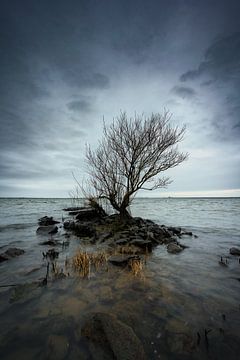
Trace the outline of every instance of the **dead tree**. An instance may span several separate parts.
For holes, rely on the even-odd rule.
[[[91,150],[90,146],[87,146],[86,157],[90,179],[90,183],[99,198],[107,199],[115,210],[120,213],[121,219],[128,219],[130,215],[127,209],[138,190],[142,189],[147,190],[153,190],[165,187],[172,182],[168,177],[159,177],[163,172],[178,165],[186,159],[188,155],[178,151],[177,145],[183,138],[185,127],[171,127],[170,120],[171,116],[167,111],[163,115],[159,114],[152,114],[149,118],[142,115],[132,118],[128,118],[126,113],[121,113],[119,117],[109,126],[104,125],[103,132],[103,137],[96,150]]]

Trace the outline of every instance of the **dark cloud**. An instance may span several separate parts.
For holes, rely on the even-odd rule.
[[[176,86],[171,89],[171,92],[183,99],[188,98],[186,99],[191,99],[195,97],[196,96],[196,92],[193,88],[185,86]]]
[[[44,179],[49,168],[59,178],[65,168],[72,168],[78,163],[77,157],[82,156],[84,141],[95,141],[100,128],[99,124],[104,114],[111,120],[119,108],[131,108],[136,105],[138,111],[160,111],[163,104],[157,99],[151,101],[154,90],[174,109],[181,109],[182,99],[194,100],[199,99],[201,91],[212,91],[218,87],[221,94],[220,98],[226,109],[219,117],[216,109],[209,115],[211,126],[228,135],[226,119],[231,118],[232,132],[238,133],[239,97],[235,96],[239,91],[239,34],[236,29],[239,25],[238,12],[239,2],[219,0],[197,2],[169,0],[153,0],[149,3],[144,0],[99,1],[95,0],[43,0],[39,1],[27,0],[2,0],[0,16],[0,158],[1,176],[6,180],[13,179],[17,185],[17,179]],[[202,62],[200,55],[216,35],[220,33],[229,34],[231,30],[235,34],[218,38],[208,49]],[[175,80],[186,69],[191,69],[182,75],[181,80],[186,82],[179,85]],[[176,114],[182,121],[187,122],[181,114]],[[170,90],[172,100],[165,99]],[[196,85],[199,81],[202,85],[199,90]],[[224,82],[229,84],[223,89]],[[199,66],[193,67],[200,62]]]
[[[69,102],[67,105],[68,109],[73,111],[82,112],[82,111],[85,112],[91,111],[92,109],[91,103],[85,100],[76,100]]]
[[[232,80],[236,80],[240,81],[240,31],[231,35],[225,36],[214,41],[214,43],[206,50],[204,60],[199,65],[196,69],[187,71],[187,72],[181,75],[180,80],[184,82],[197,79],[205,75],[213,80],[219,80],[223,81]]]
[[[217,39],[208,47],[205,53],[204,59],[195,70],[186,71],[179,79],[183,82],[191,82],[191,84],[197,83],[200,80],[205,79],[201,84],[202,86],[211,87],[211,92],[213,93],[217,103],[217,106],[215,111],[209,119],[209,121],[213,129],[213,133],[212,136],[221,141],[226,141],[239,140],[240,134],[240,97],[236,94],[240,94],[240,31]]]

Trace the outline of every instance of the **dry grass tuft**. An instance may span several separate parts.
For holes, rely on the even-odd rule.
[[[72,260],[72,266],[74,271],[79,273],[82,277],[89,277],[91,272],[91,270],[94,266],[95,271],[96,270],[100,269],[99,268],[107,263],[107,255],[105,252],[93,253],[89,253],[85,251],[83,251],[79,249],[75,255]]]
[[[117,250],[116,251],[121,254],[134,255],[136,255],[143,252],[137,247],[131,244],[127,244],[127,245],[118,246]]]
[[[134,276],[138,276],[143,277],[143,273],[144,267],[143,261],[140,259],[131,259],[129,262],[130,271],[131,271]]]

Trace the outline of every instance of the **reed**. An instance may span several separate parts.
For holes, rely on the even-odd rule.
[[[82,277],[89,277],[92,269],[98,270],[101,267],[107,263],[107,252],[89,253],[80,249],[79,249],[72,259],[72,267],[74,271],[79,273]]]
[[[140,259],[130,259],[129,263],[128,263],[130,270],[134,276],[138,276],[143,277],[143,273],[144,267],[143,261]]]

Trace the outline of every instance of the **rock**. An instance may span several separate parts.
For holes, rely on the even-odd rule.
[[[174,234],[179,236],[180,234],[181,236],[181,228],[179,227],[168,227],[167,229],[170,231]]]
[[[114,242],[116,243],[114,244],[119,245],[125,245],[129,242],[125,239],[120,239]]]
[[[50,240],[52,239],[45,241],[40,243],[40,245],[57,246],[58,245],[58,241],[54,240]]]
[[[93,227],[92,225],[86,224],[82,224],[77,222],[76,224],[75,222],[74,230],[73,228],[75,234],[78,236],[83,237],[91,237],[96,235],[96,231]]]
[[[48,234],[54,234],[58,232],[58,227],[56,225],[52,225],[44,226],[40,225],[42,226],[39,226],[36,232],[38,233],[36,234],[43,234],[41,235]]]
[[[10,259],[3,253],[1,254],[0,255],[0,263],[6,261]]]
[[[167,246],[167,250],[169,253],[176,254],[182,251],[183,249],[182,247],[175,243],[171,243]]]
[[[85,207],[67,207],[69,208],[64,208],[63,211],[79,211],[85,209]]]
[[[137,359],[140,360],[146,359],[143,347],[140,341],[137,337],[132,328],[117,319],[117,318],[110,314],[100,313],[93,313],[82,328],[82,335],[88,339],[90,343],[90,349],[93,359],[100,359],[133,360]]]
[[[189,231],[190,232],[184,231],[186,232],[182,232],[181,235],[184,235],[193,236],[193,233]]]
[[[75,226],[75,222],[72,220],[68,220],[66,221],[65,221],[63,225],[64,227],[64,229],[73,230]]]
[[[52,225],[59,223],[61,222],[54,220],[53,221],[53,217],[43,216],[45,217],[40,218],[38,221],[39,225],[45,226]]]
[[[118,266],[123,266],[121,267],[128,265],[129,260],[132,259],[140,259],[139,256],[135,255],[113,255],[109,257],[108,260],[111,264]]]
[[[6,261],[12,258],[14,258],[21,255],[25,253],[25,251],[21,249],[17,248],[9,248],[9,249],[4,252],[5,253],[0,254],[0,262]]]
[[[231,255],[235,255],[240,256],[240,249],[235,247],[231,248],[230,248],[229,252]]]
[[[111,232],[107,232],[100,234],[98,237],[98,243],[100,244],[104,242],[111,237],[112,237],[113,233]]]
[[[99,214],[97,210],[95,209],[89,208],[85,208],[81,210],[80,210],[77,215],[76,218],[77,220],[82,221],[89,221],[93,220],[97,218],[99,218]]]
[[[46,357],[47,359],[56,360],[61,360],[65,358],[68,352],[69,346],[69,342],[67,338],[65,336],[61,335],[51,335],[48,337],[47,346],[47,352]]]
[[[133,240],[129,243],[135,246],[139,247],[145,250],[146,251],[147,251],[151,252],[152,250],[152,242],[147,240],[137,239]]]

